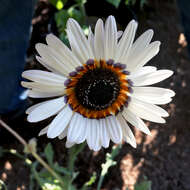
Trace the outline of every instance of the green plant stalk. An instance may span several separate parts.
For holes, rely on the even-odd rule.
[[[111,167],[117,164],[116,160],[115,162],[114,160],[115,156],[117,156],[122,146],[123,145],[118,145],[117,147],[115,146],[112,147],[112,149],[111,153],[107,153],[106,156],[106,162],[102,164],[101,168],[102,166],[102,168],[100,176],[97,187],[97,190],[100,190],[105,176],[107,173],[110,167]]]
[[[116,163],[116,162],[112,160],[108,160],[108,162],[107,160],[105,164],[101,164],[103,165],[102,166],[104,165],[104,168],[103,166],[102,169],[101,174],[98,182],[97,189],[98,190],[100,190],[105,176],[107,173],[109,168],[117,164]]]
[[[83,143],[79,145],[76,145],[73,147],[69,149],[69,158],[68,167],[69,171],[73,174],[74,170],[74,165],[78,154],[82,151],[86,144],[87,143]]]
[[[43,165],[45,169],[46,168],[52,175],[53,176],[59,181],[62,187],[66,187],[65,186],[61,178],[48,164],[36,153],[32,151],[31,152],[31,153],[36,159],[37,160],[41,163],[42,167]]]
[[[43,168],[46,168],[51,174],[53,176],[59,181],[63,188],[65,186],[61,178],[47,163],[35,152],[30,148],[29,144],[27,144],[27,142],[16,132],[12,129],[4,122],[0,119],[0,124],[14,136],[16,136],[14,137],[18,139],[16,140],[19,140],[23,145],[23,146],[27,148],[36,160],[38,160],[41,165],[45,167]]]
[[[101,174],[99,181],[98,180],[97,190],[100,190],[105,176],[106,175],[102,176]]]
[[[3,187],[5,189],[3,190],[8,190],[5,184],[1,179],[0,181],[0,188]]]
[[[80,3],[79,8],[82,14],[82,22],[81,20],[82,23],[80,24],[85,24],[86,22],[86,12],[84,4],[87,2],[83,3]]]
[[[3,149],[3,153],[8,153],[12,154],[21,159],[26,160],[26,159],[23,155],[19,154],[15,149],[6,150],[8,149]]]
[[[31,169],[32,173],[33,171],[34,177],[38,182],[38,184],[42,185],[39,177],[36,171],[36,168],[37,162],[36,162],[32,165]]]
[[[106,166],[106,169],[104,168],[102,168],[101,174],[98,182],[97,189],[98,190],[100,190],[105,176],[106,175],[109,168],[110,167],[116,164],[113,162],[114,163],[110,162],[110,163],[107,168]],[[106,161],[106,163],[107,163],[107,162]]]

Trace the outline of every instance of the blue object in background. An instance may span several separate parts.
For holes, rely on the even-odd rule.
[[[181,21],[184,29],[184,33],[186,38],[187,44],[188,42],[188,46],[189,56],[190,54],[190,0],[179,0],[177,1],[180,11],[181,17]]]
[[[5,114],[12,111],[16,110],[23,106],[24,102],[25,102],[23,94],[24,90],[20,84],[21,78],[21,74],[24,68],[26,52],[28,45],[29,40],[31,23],[33,12],[34,4],[34,0],[0,0],[0,61],[0,114]]]

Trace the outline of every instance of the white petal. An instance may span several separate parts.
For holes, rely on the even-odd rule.
[[[150,29],[145,32],[139,37],[138,38],[134,43],[132,46],[131,51],[129,57],[129,61],[131,56],[135,56],[141,53],[142,51],[143,50],[148,46],[153,36],[153,32],[154,34],[153,30]]]
[[[69,123],[71,119],[72,115],[72,110],[68,107],[70,106],[66,106],[55,118],[51,123],[49,126],[47,134],[48,138],[54,138],[58,136],[62,133]]]
[[[46,102],[42,102],[37,104],[36,104],[28,108],[25,112],[27,114],[31,113],[34,109],[44,104]]]
[[[106,117],[106,122],[108,127],[107,128],[109,132],[111,140],[115,143],[117,144],[121,143],[122,139],[122,132],[120,124],[117,120],[115,116],[108,116],[110,117]]]
[[[34,82],[28,82],[22,81],[21,84],[23,87],[31,89],[37,92],[44,92],[42,93],[49,92],[47,93],[51,92],[49,93],[55,92],[64,94],[65,88],[65,86],[61,84],[55,83],[54,85],[50,84],[45,84]]]
[[[140,101],[136,99],[132,98],[132,100],[127,108],[130,111],[135,114],[139,117],[143,119],[158,123],[165,123],[165,121],[161,116],[165,117],[168,116],[168,113],[164,110],[159,107],[152,104],[150,104]]]
[[[113,16],[109,16],[107,20],[106,19],[105,29],[105,33],[104,46],[104,50],[105,56],[104,56],[106,60],[110,59],[114,59],[115,57],[117,42],[117,28],[115,18]]]
[[[100,19],[99,19],[96,24],[95,29],[94,45],[95,49],[95,57],[97,60],[104,59],[104,44],[103,40],[104,34],[104,30],[103,21]]]
[[[88,40],[89,43],[91,47],[93,54],[94,55],[95,55],[95,51],[94,42],[94,36],[92,32],[91,27],[89,27]]]
[[[141,131],[148,135],[152,135],[151,134],[148,128],[144,122],[136,115],[128,109],[124,109],[124,112],[123,110],[122,114],[127,121],[132,125],[137,128]]]
[[[30,122],[36,122],[41,121],[54,115],[58,113],[65,105],[64,101],[64,97],[63,97],[52,100],[49,100],[45,102],[38,104],[39,105],[34,108],[33,106],[32,112],[30,107],[30,111],[28,110],[25,112],[29,113],[27,120]]]
[[[22,73],[22,77],[32,81],[46,84],[55,84],[56,86],[56,83],[64,85],[64,81],[68,78],[52,73],[52,72],[43,71],[39,70],[27,70]]]
[[[47,133],[49,126],[50,125],[46,126],[46,127],[42,129],[38,135],[39,136],[41,136]]]
[[[134,20],[132,20],[128,25],[125,30],[118,44],[116,56],[115,60],[117,63],[117,61],[127,64],[127,65],[131,63],[129,61],[129,63],[127,62],[129,54],[130,54],[131,46],[132,48],[132,43],[133,43],[136,32],[137,26],[137,22]]]
[[[71,64],[72,60],[73,62],[72,58],[66,56],[62,54],[61,54],[54,49],[50,46],[45,46],[48,47],[49,53],[51,53],[51,54],[54,58],[60,65],[62,68],[63,71],[63,67],[67,72],[70,72],[74,70],[75,70],[76,66],[76,65]],[[81,64],[77,64],[77,66],[82,66],[81,65]]]
[[[123,135],[123,139],[133,147],[136,148],[136,140],[133,134],[133,133],[127,123],[124,119],[121,114],[118,114],[117,117],[118,121],[119,121],[122,128]]]
[[[169,115],[167,111],[166,111],[162,108],[153,104],[150,104],[142,101],[135,98],[132,98],[132,102],[137,105],[139,105],[139,106],[148,110],[148,109],[155,113],[156,114],[157,114],[163,117],[168,117]]]
[[[42,64],[45,68],[53,72],[54,73],[61,75],[62,75],[62,73],[58,67],[57,69],[57,66],[51,64],[47,61],[46,63],[46,59],[43,58],[39,56],[36,56],[37,61]]]
[[[133,93],[131,93],[131,96],[143,101],[148,102],[146,103],[156,104],[160,105],[168,103],[172,100],[171,97],[173,97],[175,94],[175,92],[171,90],[157,87],[133,87]]]
[[[54,97],[63,95],[63,92],[38,92],[33,90],[29,90],[28,93],[28,97],[35,98],[43,98]]]
[[[92,126],[91,122],[93,121],[91,119],[87,119],[87,125],[86,130],[87,132],[86,141],[90,149],[92,149],[92,140],[91,135],[92,131],[91,133],[92,127],[90,126]]]
[[[48,83],[44,84],[46,83],[34,82],[28,82],[22,81],[21,84],[23,87],[28,88],[39,88],[37,87],[42,88],[47,88],[45,87],[54,88],[60,88],[64,89],[64,87],[65,89],[64,84],[57,83],[51,84],[52,83]]]
[[[151,104],[162,105],[166,104],[172,101],[172,99],[167,97],[156,97],[146,96],[136,95],[133,93],[131,94],[130,95],[130,96],[135,97],[137,99]]]
[[[84,142],[84,130],[83,130],[85,126],[84,127],[85,123],[85,118],[79,114],[78,113],[74,113],[74,114],[71,121],[68,129],[67,140],[71,142],[81,143],[81,138]],[[82,136],[83,136],[83,138],[79,137]]]
[[[67,126],[64,130],[58,137],[60,140],[66,137],[67,136],[68,128]]]
[[[77,134],[76,135],[76,130],[78,126],[79,122],[78,114],[76,113],[74,113],[70,123],[69,125],[67,139],[69,142],[74,142],[76,138]]]
[[[107,127],[108,127],[106,124],[106,120],[104,119],[100,119],[100,126],[99,124],[100,130],[100,136],[101,144],[104,148],[108,148],[109,146],[110,139],[109,134]]]
[[[72,50],[81,62],[83,65],[88,59],[92,59],[94,58],[92,50],[88,41],[84,34],[84,33],[79,25],[75,20],[70,18],[67,23],[67,33]]]
[[[141,67],[141,68],[135,71],[130,73],[130,75],[128,75],[128,78],[132,80],[141,76],[145,76],[144,75],[152,73],[156,71],[158,69],[156,67],[150,66],[144,66],[146,67]]]
[[[137,95],[157,97],[171,97],[175,96],[175,92],[169,89],[162,88],[158,87],[133,87],[133,93]]]
[[[47,44],[56,50],[63,58],[67,63],[68,64],[72,65],[74,67],[80,66],[81,65],[80,61],[79,61],[68,47],[59,39],[54,35],[52,34],[48,34],[46,38]]]
[[[157,83],[166,79],[170,77],[173,73],[173,71],[167,70],[159,70],[157,71],[156,71],[150,74],[144,75],[143,75],[132,80],[133,81],[133,85],[136,86],[142,86],[151,85]]]
[[[74,61],[69,55],[65,55],[61,54],[55,50],[55,49],[50,46],[45,46],[49,48],[48,49],[49,52],[60,65],[62,68],[62,70],[65,69],[65,71],[70,72],[74,70],[75,70],[76,66],[80,66],[82,65],[79,62],[77,65],[75,64],[71,64],[72,60],[74,63]]]
[[[100,124],[100,121],[95,119],[94,120],[96,129],[93,130],[96,131],[96,135],[94,141],[93,145],[94,144],[93,148],[94,146],[93,150],[95,151],[99,151],[101,147],[100,142],[100,126],[99,128]]]
[[[46,45],[45,44],[37,43],[35,47],[38,52],[42,58],[45,63],[50,67],[54,69],[58,72],[66,76],[67,76],[70,71],[71,70],[68,70],[65,66],[65,64],[58,59],[54,54],[52,49]]]
[[[130,64],[128,64],[128,70],[131,72],[140,68],[141,67],[142,67],[151,59],[159,52],[160,47],[160,43],[159,41],[155,41],[155,42],[150,43],[146,48],[142,49],[140,53],[136,54],[132,54],[130,57],[129,62],[130,60]]]
[[[82,120],[80,127],[80,130],[78,130],[78,138],[76,139],[76,143],[79,144],[85,141],[87,135],[87,131],[86,128],[88,127],[87,124],[87,118],[85,118],[82,116],[80,116]]]
[[[100,135],[99,131],[98,120],[94,119],[88,119],[88,123],[87,127],[88,129],[87,138],[87,142],[89,146],[89,148],[95,151],[97,151],[101,148],[100,145]]]

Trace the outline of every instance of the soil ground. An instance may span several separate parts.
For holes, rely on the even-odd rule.
[[[146,122],[152,132],[152,136],[147,136],[135,130],[136,139],[138,144],[137,149],[134,149],[127,144],[124,144],[120,153],[117,157],[117,165],[109,170],[109,174],[106,177],[103,186],[103,190],[116,190],[120,189],[124,190],[127,188],[132,189],[135,182],[143,180],[145,175],[152,183],[152,190],[190,190],[190,139],[190,98],[189,94],[190,90],[190,77],[189,73],[190,69],[190,59],[187,52],[186,43],[183,37],[183,32],[180,21],[179,11],[175,2],[163,0],[153,0],[149,5],[146,11],[138,17],[139,24],[138,35],[150,27],[155,31],[154,40],[160,40],[162,43],[160,52],[153,60],[149,62],[149,65],[154,65],[161,69],[170,69],[174,71],[174,75],[169,79],[161,83],[159,86],[165,87],[173,89],[176,93],[174,100],[168,105],[163,107],[171,114],[167,120],[166,124],[157,124]],[[8,154],[0,160],[0,177],[7,185],[9,190],[28,190],[29,184],[29,170],[22,161]],[[44,41],[44,36],[49,32],[47,26],[55,10],[42,0],[38,5],[33,22],[34,28],[30,47],[28,51],[29,57],[27,67],[38,68],[40,67],[32,57],[35,52],[33,47],[35,43]],[[89,177],[93,170],[100,174],[100,164],[104,161],[105,153],[109,151],[104,149],[97,153],[93,153],[86,147],[84,151],[80,154],[76,164],[76,169],[80,171],[79,177],[75,180],[75,184],[80,187]],[[61,142],[55,139],[51,141],[54,147],[56,159],[59,163],[64,163],[67,151],[64,147],[64,141]],[[43,122],[34,126],[24,122],[21,133],[28,138],[35,136],[40,130],[44,126]],[[16,142],[11,135],[6,134],[5,138],[10,140],[10,142],[4,141],[3,147],[10,148],[15,148],[21,152],[23,147]],[[39,150],[42,150],[45,144],[50,141],[45,137],[38,139]],[[14,125],[20,125],[20,123],[15,122]],[[126,26],[127,22],[121,24]]]

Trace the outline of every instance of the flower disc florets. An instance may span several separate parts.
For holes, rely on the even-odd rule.
[[[105,61],[103,60],[98,61],[90,59],[81,67],[76,68],[76,71],[69,73],[70,78],[65,82],[66,90],[66,94],[65,101],[68,102],[72,109],[85,117],[90,118],[103,118],[109,115],[116,115],[121,109],[123,105],[127,105],[129,98],[127,94],[131,88],[129,83],[127,79],[128,71],[124,70],[126,65],[120,63],[116,63],[112,60]]]

